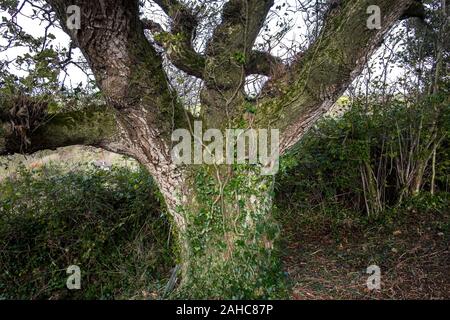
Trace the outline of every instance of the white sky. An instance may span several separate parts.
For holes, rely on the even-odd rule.
[[[25,5],[22,11],[22,13],[17,16],[17,23],[22,27],[25,32],[34,36],[43,36],[47,25],[45,20],[42,22],[36,19],[30,19],[33,13],[31,5]],[[51,42],[55,48],[62,47],[67,47],[70,42],[70,39],[68,35],[60,29],[52,26],[48,31],[54,35],[56,39]],[[74,65],[69,65],[66,72],[71,76],[65,80],[71,82],[73,86],[77,86],[81,82],[85,84],[87,81],[85,74]],[[9,60],[14,59],[18,56],[30,52],[29,48],[25,47],[14,47],[4,52],[0,52],[0,60]],[[73,52],[73,59],[78,60],[83,59],[80,50],[76,48]],[[21,77],[27,73],[17,68],[10,70]],[[0,20],[3,16],[10,20],[11,16],[5,11],[0,11]],[[7,41],[3,38],[0,38],[0,44],[4,45]],[[66,74],[60,74],[60,80],[62,81]]]

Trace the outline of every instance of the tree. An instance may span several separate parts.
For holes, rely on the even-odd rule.
[[[194,12],[185,4],[177,0],[153,0],[171,19],[171,31],[165,31],[154,21],[140,19],[140,4],[139,0],[101,1],[75,0],[48,0],[46,10],[55,15],[62,27],[85,57],[105,100],[105,106],[60,113],[49,118],[44,114],[51,104],[30,95],[19,94],[16,98],[5,101],[1,112],[0,153],[27,152],[76,144],[92,145],[132,157],[148,169],[156,181],[165,200],[168,212],[175,226],[182,276],[180,291],[191,297],[271,297],[282,281],[274,249],[279,230],[271,214],[273,177],[260,175],[259,165],[177,165],[171,155],[173,130],[182,128],[192,131],[195,120],[202,120],[203,129],[252,128],[278,129],[280,133],[280,153],[284,154],[297,143],[318,118],[330,108],[362,70],[366,61],[383,40],[384,36],[400,18],[413,11],[419,2],[412,0],[379,0],[368,2],[364,0],[331,1],[322,17],[320,33],[308,49],[295,57],[291,64],[284,64],[277,58],[253,48],[274,0],[229,0],[223,7],[220,20],[202,54],[193,48],[192,39],[199,22]],[[149,29],[175,66],[188,74],[204,80],[201,92],[201,109],[199,114],[188,111],[168,83],[161,55],[144,31]],[[247,97],[243,89],[245,77],[251,73],[270,77],[257,99]],[[67,8],[76,4],[81,10],[81,28],[73,30],[67,28]],[[369,4],[379,6],[382,17],[380,28],[367,28]]]

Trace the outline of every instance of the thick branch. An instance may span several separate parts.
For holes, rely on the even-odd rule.
[[[274,2],[273,0],[230,0],[224,6],[222,14],[222,22],[216,29],[211,40],[209,42],[207,48],[207,56],[212,57],[221,56],[224,49],[228,51],[228,53],[237,51],[241,53],[248,59],[252,50],[255,41]]]
[[[155,1],[165,12],[172,20],[172,32],[166,32],[159,24],[147,19],[143,20],[144,27],[153,33],[158,44],[162,46],[165,50],[173,64],[181,70],[191,75],[202,78],[205,69],[206,57],[196,52],[193,48],[192,43],[198,23],[197,18],[191,10],[177,1]],[[236,35],[241,36],[244,40],[238,41],[233,45],[246,47],[247,49],[240,48],[242,55],[246,60],[245,69],[245,75],[255,74],[270,75],[272,69],[282,65],[282,61],[268,53],[257,51],[251,51],[253,44],[267,13],[271,6],[271,1],[262,1],[258,5],[259,10],[255,10],[254,4],[250,3],[246,6],[242,0],[237,1],[232,1],[226,5],[223,15],[224,20],[219,28],[229,28],[234,25],[244,27],[245,30],[240,31],[236,29]],[[228,37],[232,35],[219,34],[216,40],[211,41],[210,46],[217,45],[217,42],[224,41],[224,36]],[[228,47],[225,52],[233,52],[237,50],[236,48]],[[243,17],[239,19],[235,19],[239,15]],[[247,13],[251,14],[247,19],[246,15]]]
[[[204,115],[209,126],[221,127],[241,112],[239,110],[245,100],[245,95],[242,89],[246,73],[246,64],[254,64],[250,60],[255,41],[274,1],[270,0],[230,0],[224,5],[221,24],[217,27],[207,45],[206,52],[205,86],[202,91],[201,97],[204,107]]]
[[[119,120],[128,121],[127,116],[137,117],[147,125],[158,131],[159,137],[169,142],[173,124],[182,127],[186,126],[186,120],[185,113],[177,101],[175,94],[170,89],[162,64],[162,58],[151,45],[144,34],[144,27],[139,17],[139,1],[135,0],[120,1],[110,0],[97,1],[83,0],[48,0],[56,12],[61,23],[65,28],[66,12],[67,6],[75,4],[81,8],[81,30],[65,30],[84,54],[109,105],[121,111],[121,116]]]
[[[272,55],[268,52],[257,51],[252,51],[248,61],[245,67],[246,71],[246,75],[254,74],[263,75],[269,76],[269,75],[273,74],[273,71],[285,67],[281,59]]]
[[[145,20],[143,22],[146,29],[151,31],[157,44],[164,48],[169,59],[176,67],[190,75],[202,79],[205,66],[205,57],[194,50],[191,44],[191,41],[187,38],[185,34],[181,33],[174,35],[173,33],[164,31],[161,26],[151,21]]]
[[[118,129],[113,110],[102,106],[84,110],[62,113],[43,119],[42,123],[32,130],[26,133],[26,137],[23,136],[25,133],[17,130],[12,122],[4,120],[0,122],[0,155],[16,153],[30,153],[46,149],[55,149],[61,147],[72,145],[88,145],[108,148],[109,144],[113,143],[117,137]]]
[[[197,17],[189,8],[177,1],[173,0],[161,0],[155,1],[172,20],[172,25],[171,32],[165,32],[160,25],[147,19],[144,20],[144,27],[152,32],[156,41],[165,49],[169,58],[176,67],[190,75],[194,76],[198,78],[202,78],[205,65],[205,58],[194,50],[193,43],[196,29],[198,25]]]
[[[260,104],[257,111],[256,120],[259,126],[267,126],[280,129],[282,133],[281,142],[281,151],[285,151],[299,140],[302,136],[322,114],[326,112],[344,92],[353,79],[361,72],[367,60],[381,43],[385,34],[399,19],[414,0],[400,0],[396,1],[384,0],[372,1],[372,5],[380,6],[382,17],[381,29],[369,29],[366,22],[370,15],[366,13],[368,5],[366,0],[345,0],[331,12],[318,39],[299,60],[285,77],[268,85],[267,96]]]
[[[187,42],[184,35],[181,34],[175,35],[173,33],[164,31],[161,25],[150,20],[143,20],[144,28],[151,31],[154,34],[156,42],[165,49],[168,56],[171,61],[176,67],[190,75],[194,76],[198,78],[203,78],[203,73],[205,69],[205,56],[198,53],[193,49],[189,41]],[[254,74],[270,76],[274,72],[272,71],[285,67],[281,59],[272,55],[268,52],[254,50],[251,52],[247,62],[245,65],[245,75],[250,75]]]

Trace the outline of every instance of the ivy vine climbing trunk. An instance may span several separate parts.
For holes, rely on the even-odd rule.
[[[184,217],[185,225],[178,233],[182,275],[178,294],[183,297],[198,298],[265,298],[274,297],[282,287],[283,281],[276,255],[274,243],[279,232],[278,226],[272,216],[272,204],[273,178],[260,175],[255,168],[244,166],[202,167],[189,171],[183,184],[184,193],[181,206],[172,209]]]

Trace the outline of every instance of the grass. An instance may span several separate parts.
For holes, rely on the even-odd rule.
[[[298,211],[294,208],[286,214],[288,218],[283,220],[284,240],[284,260],[285,271],[289,276],[292,289],[292,299],[450,299],[450,275],[449,268],[450,262],[449,239],[450,214],[448,194],[439,197],[443,202],[441,207],[418,210],[413,204],[390,213],[392,219],[383,219],[376,221],[370,221],[360,218],[346,218],[339,223],[326,217],[323,213],[311,211]],[[366,283],[368,276],[365,269],[373,263],[381,268],[381,291],[368,291]]]

